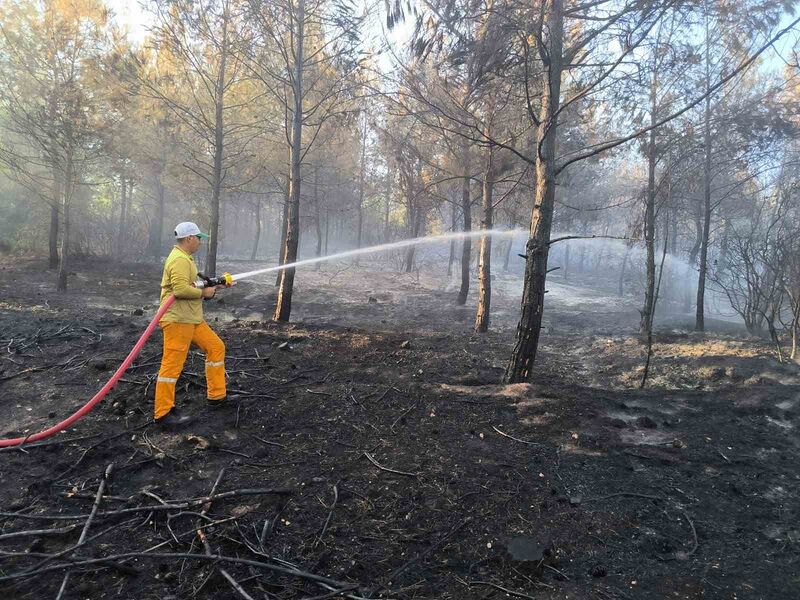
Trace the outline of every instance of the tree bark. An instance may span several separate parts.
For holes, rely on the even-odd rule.
[[[358,193],[358,206],[357,215],[358,219],[357,226],[357,248],[362,248],[363,222],[363,204],[365,192],[366,145],[367,125],[366,113],[362,111],[361,143],[360,162],[359,184]],[[355,264],[357,267],[360,263],[360,255],[355,256]]]
[[[49,258],[48,269],[57,269],[59,262],[58,249],[59,215],[58,196],[55,196],[51,205],[50,216],[49,241]],[[57,183],[54,187],[58,188]]]
[[[385,191],[384,222],[383,227],[383,235],[384,243],[388,243],[390,241],[389,222],[391,197],[393,174],[391,163],[387,166],[386,186]]]
[[[161,254],[165,203],[165,189],[162,182],[160,173],[156,177],[157,202],[155,219],[151,222],[148,249],[148,254],[153,257],[159,258]]]
[[[303,56],[305,15],[305,0],[298,0],[296,6],[295,22],[293,27],[295,35],[294,68],[292,85],[293,101],[292,129],[290,154],[291,168],[285,249],[283,255],[285,265],[296,261],[299,241],[302,137],[303,103],[303,78],[304,60]],[[282,270],[274,320],[286,322],[290,318],[295,268]]]
[[[712,206],[711,201],[711,145],[710,122],[710,98],[706,98],[704,129],[704,143],[705,147],[704,174],[703,221],[703,227],[700,248],[698,286],[696,300],[696,318],[695,331],[704,331],[704,300],[708,255]]]
[[[219,242],[220,224],[220,203],[222,183],[222,169],[224,153],[224,100],[226,69],[228,49],[228,21],[229,15],[227,9],[223,11],[222,38],[220,53],[220,63],[215,86],[215,121],[213,159],[211,211],[211,216],[206,265],[206,272],[210,275],[216,273],[217,254]]]
[[[548,253],[554,208],[556,180],[556,152],[557,114],[560,104],[560,95],[563,59],[564,21],[563,0],[551,0],[546,14],[547,28],[547,80],[542,87],[537,143],[536,172],[537,182],[531,220],[530,236],[526,246],[527,254],[520,321],[517,329],[514,347],[504,377],[507,383],[525,382],[530,379],[538,347],[543,315]]]
[[[482,235],[480,246],[478,284],[478,304],[474,329],[475,333],[484,333],[488,331],[490,319],[491,295],[491,261],[492,239],[490,235]],[[494,169],[494,150],[490,145],[486,150],[487,155],[482,192],[482,229],[491,231],[493,222],[493,190],[495,174]]]
[[[449,248],[449,252],[447,274],[448,278],[452,277],[453,269],[453,263],[455,262],[456,242],[455,238],[450,240]],[[455,203],[452,204],[451,219],[451,232],[456,233],[457,207]]]
[[[289,214],[289,208],[290,200],[289,198],[290,176],[286,176],[286,194],[284,198],[281,220],[281,235],[278,258],[278,265],[280,266],[284,264],[284,251],[286,244]],[[275,287],[279,286],[282,278],[282,271],[279,271],[276,277]]]
[[[626,250],[620,270],[620,274],[618,282],[618,296],[623,298],[624,294],[624,278],[629,257],[630,252],[630,248],[626,248]]]
[[[255,238],[252,247],[250,258],[251,260],[255,260],[257,256],[262,231],[261,214],[261,199],[259,195],[256,194],[254,206],[255,209],[254,214],[256,230],[255,233]]]
[[[700,247],[699,271],[696,304],[696,318],[695,331],[704,331],[704,300],[710,231],[712,205],[711,204],[711,104],[710,87],[711,83],[710,64],[710,47],[709,17],[706,6],[705,25],[705,80],[706,92],[704,116],[704,182],[703,205],[703,228]]]
[[[74,190],[74,178],[72,157],[71,153],[68,153],[65,160],[65,170],[63,178],[63,188],[61,213],[63,221],[63,229],[61,239],[60,257],[58,273],[57,290],[61,292],[66,292],[68,288],[68,280],[70,257],[70,208],[71,200]]]
[[[326,256],[329,252],[329,233],[330,213],[329,209],[326,209],[325,227],[324,238],[324,249]]]
[[[471,181],[469,144],[465,141],[463,145],[463,161],[462,196],[461,201],[464,226],[464,232],[467,233],[471,231],[472,227],[471,208],[470,185]],[[462,244],[461,271],[461,283],[456,302],[457,305],[465,305],[469,291],[471,254],[472,242],[470,238],[464,236]]]
[[[314,194],[315,216],[315,225],[317,242],[316,247],[316,257],[321,257],[322,255],[323,236],[322,232],[321,215],[321,209],[319,195],[319,168],[315,165],[314,172]],[[319,262],[315,264],[315,271],[319,271],[321,267],[321,263]]]
[[[656,193],[655,175],[657,155],[656,134],[655,128],[649,132],[649,136],[647,149],[648,177],[647,189],[645,199],[645,210],[644,233],[646,249],[646,276],[644,305],[640,312],[640,322],[639,335],[641,340],[646,342],[649,338],[651,333],[652,315],[654,303],[655,281],[655,200]],[[650,121],[653,126],[657,121],[657,96],[658,76],[657,67],[654,66],[654,72],[650,92]]]
[[[125,248],[124,239],[126,230],[127,210],[127,179],[124,174],[121,177],[121,190],[120,215],[118,225],[118,230],[116,238],[116,246],[114,254],[120,260],[123,256]]]
[[[411,273],[413,269],[415,253],[416,247],[412,245],[407,248],[404,263],[404,273]],[[411,222],[410,235],[411,239],[418,237],[419,223],[419,211],[415,209],[409,218]]]

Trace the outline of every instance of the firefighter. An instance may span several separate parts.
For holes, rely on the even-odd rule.
[[[162,306],[171,295],[175,295],[175,301],[158,323],[163,330],[163,354],[155,391],[154,416],[156,422],[166,428],[170,428],[186,424],[191,420],[188,416],[180,415],[175,407],[175,397],[176,385],[191,345],[195,343],[204,353],[208,404],[210,408],[218,408],[226,404],[225,359],[225,344],[205,321],[203,315],[203,300],[213,298],[219,285],[201,287],[195,284],[199,278],[193,255],[199,250],[202,240],[209,237],[194,222],[184,222],[177,225],[174,232],[176,240],[175,245],[165,262],[161,284],[160,302]]]

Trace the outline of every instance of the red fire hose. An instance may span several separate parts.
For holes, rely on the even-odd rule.
[[[130,366],[142,349],[144,345],[158,324],[161,318],[176,299],[171,295],[159,309],[131,351],[113,375],[97,394],[76,412],[61,422],[45,430],[27,436],[10,439],[0,439],[0,447],[8,447],[41,440],[65,429],[84,416],[107,395]]]

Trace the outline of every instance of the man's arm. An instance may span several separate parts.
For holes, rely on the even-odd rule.
[[[172,288],[174,296],[179,299],[200,299],[203,295],[203,290],[198,288],[194,287],[194,283],[191,279],[191,265],[188,259],[182,258],[178,258],[171,264],[169,272],[169,278]]]

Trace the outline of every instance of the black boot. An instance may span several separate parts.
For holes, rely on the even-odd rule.
[[[177,413],[177,409],[172,409],[169,413],[155,420],[156,424],[165,429],[172,429],[187,425],[191,420],[190,416],[180,415]]]
[[[233,395],[229,394],[221,399],[212,400],[208,398],[206,403],[208,408],[212,410],[217,410],[229,408],[237,406],[238,395]]]

